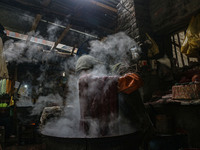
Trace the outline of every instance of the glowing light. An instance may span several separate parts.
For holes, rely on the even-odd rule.
[[[62,75],[64,78],[66,76],[65,72],[63,72]]]

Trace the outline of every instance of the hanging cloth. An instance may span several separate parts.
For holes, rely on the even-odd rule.
[[[6,79],[3,79],[2,82],[2,87],[1,88],[2,94],[6,94]]]
[[[12,81],[8,79],[6,81],[6,92],[8,95],[11,91],[11,85]]]
[[[3,43],[1,37],[0,38],[0,78],[9,78],[7,67],[7,65],[5,61],[5,58],[3,56]]]
[[[0,95],[2,95],[2,89],[1,91],[2,84],[2,80],[0,80]]]
[[[8,94],[9,83],[9,79],[7,79],[6,82],[6,94]]]
[[[194,57],[199,56],[200,50],[200,14],[196,15],[198,16],[193,16],[187,29],[185,38],[181,48],[181,52],[187,55],[187,56]]]

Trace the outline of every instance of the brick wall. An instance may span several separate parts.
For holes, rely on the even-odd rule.
[[[120,0],[120,2],[117,6],[118,12],[118,31],[123,31],[131,37],[137,40],[138,40],[139,32],[136,22],[135,9],[134,3],[133,0]]]
[[[146,48],[145,43],[146,38],[145,33],[149,33],[152,31],[151,26],[151,22],[149,12],[149,5],[148,0],[120,0],[120,2],[117,6],[118,12],[118,31],[123,31],[128,35],[134,39],[143,50],[144,52]]]

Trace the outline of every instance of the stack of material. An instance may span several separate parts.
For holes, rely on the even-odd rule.
[[[176,85],[172,87],[172,99],[181,99],[185,100],[198,99],[200,98],[200,83],[191,83],[193,84],[180,85]]]
[[[79,79],[79,98],[80,102],[81,122],[81,126],[84,132],[88,135],[92,134],[90,133],[93,127],[94,123],[95,122],[97,133],[98,131],[97,136],[105,136],[111,134],[110,128],[114,129],[113,128],[117,129],[117,126],[113,125],[112,127],[110,126],[115,119],[117,119],[118,113],[118,90],[117,86],[118,82],[118,77],[110,76],[99,77],[95,76],[91,76],[87,75],[89,76],[84,76]]]
[[[48,121],[54,118],[59,117],[60,117],[62,110],[60,107],[61,106],[53,106],[51,107],[45,107],[43,111],[40,119],[41,125],[41,127],[45,125],[47,122]]]

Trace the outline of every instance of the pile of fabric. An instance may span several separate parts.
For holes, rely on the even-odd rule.
[[[61,106],[54,106],[50,107],[46,107],[44,108],[40,119],[40,124],[41,122],[40,126],[41,128],[49,121],[58,117],[60,117],[62,110],[60,107]]]

